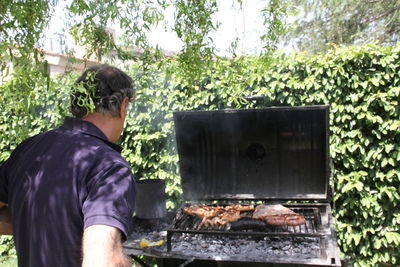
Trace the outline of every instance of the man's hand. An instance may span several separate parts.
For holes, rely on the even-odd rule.
[[[12,235],[13,233],[12,223],[11,219],[11,215],[9,210],[7,204],[0,202],[0,235]]]
[[[88,227],[84,230],[83,243],[83,260],[82,267],[131,267],[132,265],[129,260],[124,254],[122,249],[121,238],[121,234],[120,230],[114,227],[109,226],[105,225],[93,225]]]

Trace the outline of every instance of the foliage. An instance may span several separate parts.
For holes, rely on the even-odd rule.
[[[4,257],[0,257],[0,267],[14,267],[18,266],[17,257],[15,256],[2,256]]]
[[[3,100],[0,104],[0,128],[1,132],[0,145],[0,162],[4,161],[15,147],[19,143],[29,136],[35,135],[40,132],[51,128],[58,124],[68,112],[69,96],[67,91],[70,87],[70,79],[51,80],[50,82],[42,76],[32,84],[26,84],[27,80],[21,80],[19,74],[14,72],[14,76],[8,81],[0,86],[0,89],[3,93]],[[29,97],[21,93],[18,89],[24,86],[32,86]]]
[[[44,39],[43,35],[56,6],[62,2],[68,18],[65,26],[76,42],[87,48],[85,58],[96,56],[99,61],[105,58],[113,58],[115,54],[118,59],[125,60],[138,59],[142,62],[133,66],[133,76],[138,76],[140,88],[138,98],[142,103],[138,102],[133,111],[135,119],[127,122],[127,127],[122,144],[130,149],[124,153],[140,178],[162,177],[168,181],[167,187],[170,197],[169,207],[174,207],[180,200],[180,190],[177,169],[177,157],[173,142],[171,115],[169,108],[177,109],[191,107],[184,101],[199,101],[206,107],[209,101],[216,102],[213,96],[207,97],[205,103],[201,98],[202,92],[196,95],[187,94],[191,89],[197,90],[205,85],[192,88],[186,86],[204,74],[213,63],[215,50],[208,34],[218,26],[211,17],[217,10],[216,0],[192,1],[178,0],[171,2],[176,8],[176,19],[174,29],[185,44],[184,49],[177,55],[181,65],[159,71],[155,65],[160,57],[159,50],[150,46],[147,40],[147,35],[153,25],[157,25],[163,18],[163,11],[169,4],[164,0],[125,0],[121,1],[91,0],[74,0],[68,1],[46,0],[24,1],[2,0],[0,6],[0,90],[3,100],[0,104],[0,162],[5,161],[17,144],[27,137],[52,128],[60,124],[63,117],[67,114],[68,92],[73,76],[59,77],[50,79],[48,75],[48,65],[40,48]],[[117,44],[106,28],[113,23],[118,24],[124,33],[121,44]],[[10,239],[1,237],[0,245],[3,249],[1,253],[12,254]],[[160,82],[156,74],[164,78],[164,83]],[[157,104],[168,102],[161,108]],[[172,72],[177,73],[179,77],[173,77]],[[178,97],[179,103],[172,97]],[[72,54],[72,50],[65,53]],[[141,52],[138,57],[137,50]]]
[[[261,39],[264,43],[264,48],[266,51],[268,53],[275,51],[278,47],[278,43],[281,37],[286,34],[288,30],[286,21],[288,16],[292,13],[289,12],[289,6],[288,2],[284,1],[276,0],[271,0],[266,7],[262,10],[262,14],[264,21],[264,26],[266,26],[266,31],[261,37]]]
[[[314,53],[329,50],[329,44],[363,44],[377,40],[380,44],[395,45],[400,39],[400,2],[396,0],[365,0],[361,1],[347,0],[334,1],[318,0],[290,0],[285,2],[291,3],[292,8],[297,10],[297,14],[292,23],[290,23],[292,29],[286,39],[288,43],[295,44],[299,49]]]
[[[398,164],[400,157],[400,134],[399,101],[400,91],[398,73],[400,68],[399,63],[400,47],[391,48],[385,47],[380,48],[375,45],[368,45],[364,47],[344,47],[330,51],[326,54],[311,58],[300,55],[293,61],[288,61],[278,66],[268,75],[253,77],[257,90],[253,92],[267,97],[269,101],[287,105],[303,105],[327,103],[331,105],[330,127],[331,131],[330,147],[333,166],[333,183],[335,191],[334,201],[337,209],[336,215],[339,244],[343,253],[356,260],[356,266],[374,266],[384,263],[400,264],[400,256],[398,248],[400,244],[400,205],[399,201],[400,175]]]
[[[5,0],[0,2],[0,81],[3,82],[7,77],[5,88],[17,88],[17,90],[10,90],[0,91],[7,100],[10,94],[14,95],[8,104],[11,105],[6,109],[2,109],[3,117],[5,114],[18,117],[24,117],[31,111],[31,102],[32,90],[37,84],[38,79],[42,81],[40,77],[47,77],[47,65],[39,62],[42,56],[41,52],[35,49],[39,44],[44,29],[47,25],[49,21],[49,15],[53,1],[42,0],[34,1],[30,1],[26,3],[19,1],[18,2]],[[29,123],[26,129],[22,129],[13,125],[0,125],[3,131],[10,127],[10,131],[20,131],[15,137],[20,135],[27,136],[22,132],[29,128]],[[0,147],[1,151],[0,160],[4,158],[3,154],[6,153],[3,146],[5,142],[1,142]],[[12,109],[12,112],[4,112],[9,110]],[[42,84],[47,84],[47,82],[42,82]],[[4,106],[2,102],[0,106]]]
[[[37,54],[33,53],[34,48],[39,45],[38,41],[42,38],[43,30],[47,27],[52,9],[52,5],[54,1],[41,0],[22,2],[24,1],[3,0],[0,4],[0,64],[2,72],[6,66],[6,59],[13,61],[17,59],[28,61],[37,58]]]
[[[168,208],[176,208],[182,200],[177,155],[175,144],[172,111],[190,109],[202,110],[290,105],[331,104],[331,133],[332,185],[336,191],[333,201],[336,206],[337,232],[342,253],[354,259],[357,266],[373,266],[385,263],[400,264],[400,207],[399,203],[400,173],[397,165],[400,159],[400,126],[399,111],[400,84],[399,45],[392,48],[369,45],[362,47],[340,47],[329,51],[324,55],[309,57],[301,54],[287,58],[268,54],[268,60],[251,57],[236,57],[230,60],[216,58],[212,40],[208,35],[219,26],[212,18],[218,7],[216,0],[199,1],[177,0],[172,2],[176,9],[174,30],[185,44],[176,61],[158,61],[157,50],[150,47],[147,41],[148,30],[162,20],[167,1],[141,1],[135,0],[113,1],[74,0],[68,3],[66,9],[70,15],[71,33],[81,45],[87,46],[89,53],[103,59],[115,50],[122,60],[137,58],[127,47],[138,46],[143,49],[141,61],[127,66],[137,82],[137,101],[132,108],[121,143],[125,149],[123,153],[138,179],[161,178],[167,180]],[[0,104],[0,162],[4,161],[17,144],[27,137],[57,126],[68,113],[68,91],[74,76],[49,78],[43,55],[37,48],[43,39],[42,35],[57,2],[40,0],[23,2],[5,0],[0,2],[0,66],[3,73],[0,88],[3,100]],[[299,29],[308,34],[311,43],[301,42],[301,47],[322,47],[326,42],[352,43],[364,40],[363,34],[377,33],[376,38],[392,44],[399,39],[398,1],[306,1],[322,8],[312,8],[312,20],[299,23]],[[277,38],[287,30],[283,24],[284,16],[289,14],[288,2],[270,1],[263,13],[267,28],[263,39],[266,49],[275,50]],[[125,33],[123,45],[116,45],[106,30],[108,23],[118,23]],[[10,239],[2,237],[0,243],[4,253],[10,253]],[[260,96],[260,101],[249,101],[247,96]]]
[[[9,255],[7,256],[12,256],[16,255],[16,251],[14,247],[14,244],[12,236],[7,235],[4,235],[0,236],[0,256]]]
[[[129,72],[137,83],[137,99],[131,110],[121,143],[124,148],[123,154],[130,163],[137,179],[160,178],[167,180],[168,208],[176,208],[182,202],[177,153],[175,145],[172,111],[192,109],[199,110],[295,105],[331,104],[330,128],[331,134],[332,182],[335,192],[333,201],[336,207],[338,241],[343,254],[351,257],[357,266],[374,266],[385,263],[400,264],[400,205],[399,201],[400,173],[398,167],[400,156],[400,121],[399,114],[400,80],[398,76],[399,70],[400,45],[393,48],[371,44],[361,47],[340,47],[325,54],[311,57],[300,54],[290,57],[277,56],[273,64],[265,65],[265,61],[252,57],[244,57],[227,60],[219,59],[211,63],[193,83],[189,83],[182,73],[174,70],[180,66],[180,62],[167,60],[162,64],[153,64],[143,69],[140,63],[129,64]],[[49,80],[39,74],[32,83],[23,80],[16,71],[8,81],[0,85],[4,100],[0,104],[1,115],[0,161],[4,161],[15,146],[26,137],[59,125],[63,117],[68,114],[68,91],[73,77],[57,77]],[[23,96],[16,88],[31,87],[29,98]],[[261,101],[248,101],[246,96],[260,96]]]
[[[215,49],[212,45],[213,40],[209,35],[211,31],[217,30],[218,24],[214,23],[211,16],[218,10],[216,0],[178,0],[174,2],[176,7],[175,20],[175,25],[174,29],[180,39],[184,41],[185,46],[183,51],[178,56],[181,67],[176,69],[183,71],[183,77],[187,77],[189,82],[193,82],[195,77],[200,76],[205,69],[211,64]],[[196,17],[192,15],[196,13]]]
[[[302,54],[289,58],[278,57],[270,69],[265,68],[262,60],[250,57],[216,61],[196,83],[190,84],[184,83],[185,79],[173,72],[174,64],[163,70],[150,73],[140,73],[137,79],[146,81],[139,90],[137,102],[124,135],[123,145],[132,149],[125,150],[125,155],[132,164],[138,178],[163,178],[167,180],[167,190],[170,197],[169,208],[176,207],[180,192],[176,152],[173,137],[172,111],[190,109],[200,110],[291,105],[331,104],[330,128],[331,132],[330,151],[332,162],[332,185],[335,191],[333,202],[337,209],[335,214],[339,245],[343,254],[351,257],[355,262],[355,266],[376,266],[384,263],[399,264],[400,260],[400,205],[399,201],[400,173],[397,166],[400,159],[400,121],[399,114],[400,80],[398,76],[400,51],[400,45],[393,48],[371,44],[363,47],[341,47],[319,56],[309,57]],[[248,102],[246,96],[260,96],[262,101]]]
[[[400,264],[400,255],[397,248],[400,244],[400,208],[399,201],[400,173],[397,166],[400,156],[399,142],[400,138],[399,98],[400,94],[399,64],[400,48],[380,47],[372,44],[362,47],[342,47],[311,58],[300,54],[292,58],[277,58],[272,68],[266,69],[262,61],[255,58],[237,58],[233,60],[222,60],[215,62],[203,77],[193,84],[183,83],[184,79],[167,68],[174,68],[173,63],[161,71],[155,69],[150,73],[138,73],[137,79],[146,81],[138,91],[138,98],[125,132],[122,144],[130,149],[125,150],[125,155],[132,165],[138,178],[163,178],[167,180],[167,190],[170,197],[169,208],[176,207],[180,193],[179,178],[171,112],[175,110],[195,109],[199,110],[291,105],[331,104],[330,128],[331,132],[332,183],[335,192],[333,201],[337,209],[336,213],[338,240],[342,253],[354,259],[356,266],[373,266],[384,263]],[[263,97],[261,102],[250,102],[245,99],[250,95]]]
[[[177,170],[177,156],[174,144],[173,127],[171,110],[179,108],[179,104],[173,99],[177,96],[166,75],[155,66],[146,72],[141,71],[140,66],[136,65],[131,68],[133,79],[138,82],[138,88],[135,102],[129,113],[122,139],[121,145],[126,148],[123,152],[123,156],[131,163],[132,169],[137,179],[145,179],[158,178],[167,180],[167,191],[170,196],[170,200],[168,204],[169,208],[173,208],[175,204],[179,201],[181,192],[179,185]]]
[[[17,257],[15,256],[2,256],[4,257],[0,257],[0,267],[14,267],[18,266]]]
[[[50,19],[54,14],[56,8],[61,8],[65,11],[64,27],[63,31],[68,31],[76,43],[86,48],[84,58],[93,57],[101,61],[104,57],[125,60],[141,60],[143,69],[160,59],[160,51],[158,46],[150,46],[147,37],[152,28],[165,21],[164,14],[167,7],[175,9],[175,19],[171,30],[180,38],[184,45],[177,57],[181,67],[175,69],[182,72],[189,82],[194,82],[197,76],[201,76],[203,71],[208,68],[215,56],[216,49],[210,35],[219,25],[214,15],[218,11],[219,3],[215,0],[176,0],[172,1],[158,0],[128,0],[118,1],[94,0],[48,1],[44,0],[30,1],[19,1],[5,0],[0,2],[0,63],[1,71],[5,70],[7,75],[12,71],[8,67],[10,62],[16,66],[30,65],[34,62],[39,65],[44,63],[43,54],[35,50],[42,46],[41,42],[45,39],[43,34],[49,25]],[[282,20],[287,13],[287,6],[274,0],[261,12],[265,19],[264,26],[268,32],[261,37],[269,51],[276,48],[277,37],[284,32]],[[107,27],[119,25],[123,36],[117,43],[109,32]],[[26,79],[31,79],[32,75],[25,70]],[[73,54],[74,50],[69,48],[65,52]],[[47,76],[46,72],[36,74]],[[232,0],[240,3],[240,0]]]
[[[153,60],[147,55],[152,51],[147,39],[147,35],[152,25],[157,25],[163,18],[162,12],[166,5],[164,0],[155,1],[138,1],[136,0],[120,1],[76,0],[71,2],[67,7],[69,19],[66,27],[71,29],[70,32],[77,43],[83,46],[87,49],[86,56],[95,55],[98,60],[101,61],[103,54],[109,55],[114,50],[117,54],[117,58],[128,59],[137,59],[137,56],[133,53],[123,49],[124,46],[141,48],[146,51],[139,58],[145,62]],[[113,24],[118,24],[123,31],[122,44],[118,44],[111,34],[107,31],[107,27]]]

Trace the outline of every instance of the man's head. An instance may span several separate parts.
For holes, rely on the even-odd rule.
[[[119,107],[126,96],[130,100],[134,97],[133,80],[125,73],[117,68],[104,64],[90,67],[76,80],[75,87],[71,96],[71,113],[78,118],[82,118],[90,113],[90,108],[83,103],[89,103],[84,101],[84,97],[90,97],[94,105],[94,112],[105,114],[109,114],[113,116],[118,116]],[[77,90],[78,87],[82,89]]]
[[[92,122],[102,130],[111,141],[115,142],[119,137],[122,132],[127,110],[127,106],[130,100],[134,98],[133,80],[124,72],[114,67],[104,64],[90,67],[79,77],[75,83],[71,96],[71,112],[75,117]]]

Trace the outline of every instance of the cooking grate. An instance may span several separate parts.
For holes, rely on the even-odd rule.
[[[230,224],[222,225],[216,228],[205,228],[200,225],[201,221],[199,217],[187,214],[181,208],[176,216],[171,228],[167,232],[167,248],[169,252],[171,249],[171,244],[172,236],[177,233],[196,234],[230,236],[236,236],[240,235],[245,236],[255,236],[259,237],[274,236],[301,237],[320,237],[325,235],[321,231],[321,218],[319,209],[315,207],[293,207],[284,205],[299,214],[303,215],[306,220],[305,224],[297,226],[268,226],[261,230],[236,230],[230,229]],[[252,217],[252,212],[246,212],[248,217]]]

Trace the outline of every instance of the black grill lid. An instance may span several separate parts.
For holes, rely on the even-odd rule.
[[[272,200],[307,199],[324,200],[328,198],[327,190],[329,177],[329,136],[328,132],[329,106],[278,107],[255,109],[228,110],[208,111],[182,111],[174,113],[177,146],[179,155],[181,180],[185,200],[252,199]]]

